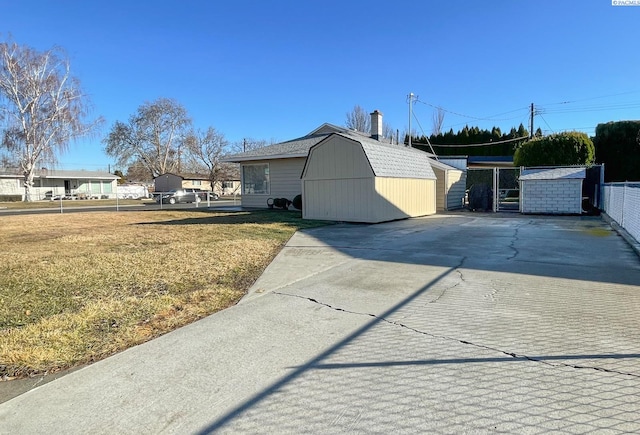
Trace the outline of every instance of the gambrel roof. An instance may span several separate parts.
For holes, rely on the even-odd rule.
[[[336,137],[340,137],[360,144],[368,161],[375,177],[399,178],[436,179],[435,173],[431,167],[431,160],[428,153],[401,145],[396,145],[380,142],[376,140],[355,132],[346,132],[344,133],[335,133],[328,135],[326,139],[315,145],[315,147],[322,146],[322,142],[327,141]]]

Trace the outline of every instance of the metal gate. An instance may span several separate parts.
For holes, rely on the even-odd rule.
[[[520,193],[519,184],[520,168],[494,168],[494,211],[515,212],[520,212]]]
[[[469,168],[467,172],[467,205],[470,210],[475,211],[494,211],[519,212],[519,200],[520,196],[519,183],[520,168],[495,168]]]

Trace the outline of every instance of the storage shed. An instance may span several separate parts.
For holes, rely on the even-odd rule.
[[[522,213],[541,214],[582,214],[582,201],[583,181],[586,176],[586,167],[554,167],[552,168],[523,168],[519,179],[520,187],[520,207]]]
[[[436,160],[431,160],[431,166],[437,178],[436,197],[436,207],[437,211],[443,211],[459,209],[464,206],[464,199],[466,187],[466,171],[457,168]]]
[[[302,174],[303,219],[311,219],[374,223],[433,214],[436,212],[436,177],[431,166],[431,161],[426,153],[399,145],[386,144],[354,133],[333,133],[310,149]]]

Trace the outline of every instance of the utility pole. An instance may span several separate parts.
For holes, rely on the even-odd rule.
[[[246,152],[246,138],[243,138],[243,152]]]
[[[413,93],[410,93],[408,97],[409,97],[409,122],[408,126],[409,132],[408,146],[412,148],[412,133],[411,128],[412,108],[412,102],[414,95]]]
[[[531,103],[530,122],[530,131],[529,138],[532,139],[534,134],[534,103]]]

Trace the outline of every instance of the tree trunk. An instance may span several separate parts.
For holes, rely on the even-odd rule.
[[[32,193],[34,173],[32,165],[28,165],[24,172],[24,176],[25,200],[27,202],[32,202]]]

